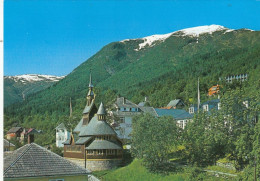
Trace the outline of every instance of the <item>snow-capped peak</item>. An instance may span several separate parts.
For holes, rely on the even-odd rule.
[[[198,36],[201,34],[207,33],[211,34],[216,31],[228,30],[229,29],[222,26],[218,25],[211,25],[207,26],[201,26],[190,28],[184,29],[176,32],[181,32],[185,34],[183,35]]]
[[[5,78],[8,78],[12,79],[16,82],[20,81],[20,82],[24,83],[33,82],[42,81],[46,81],[55,82],[60,80],[64,78],[66,76],[58,76],[48,75],[32,74],[23,74],[25,75],[9,76],[5,76]]]
[[[137,51],[143,48],[148,45],[149,46],[153,46],[153,43],[156,41],[160,41],[162,42],[171,36],[192,36],[199,37],[199,35],[204,34],[206,33],[211,34],[216,31],[220,31],[225,30],[228,32],[233,31],[232,29],[229,29],[219,25],[204,25],[206,26],[201,26],[190,28],[179,30],[171,33],[159,35],[153,35],[142,38],[139,39],[144,40],[144,42],[139,44],[139,48],[135,49]],[[124,40],[120,41],[122,42],[125,42],[130,40],[128,39]],[[134,40],[136,40],[135,38]]]

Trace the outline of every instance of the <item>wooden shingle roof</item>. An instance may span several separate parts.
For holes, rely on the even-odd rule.
[[[64,175],[86,175],[90,173],[89,171],[50,151],[34,143],[32,143],[24,146],[15,151],[11,154],[4,158],[4,178],[16,178],[37,177],[57,176]]]

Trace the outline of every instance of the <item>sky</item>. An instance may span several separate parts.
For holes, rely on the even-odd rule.
[[[68,74],[107,44],[116,41],[127,39],[139,38],[155,34],[164,34],[191,27],[215,24],[224,26],[228,28],[235,29],[246,28],[254,30],[260,30],[260,0],[159,0],[102,0],[5,0],[4,3],[4,75],[39,74],[55,75],[59,76]]]

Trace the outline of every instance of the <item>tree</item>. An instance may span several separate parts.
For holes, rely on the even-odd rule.
[[[169,160],[169,154],[177,147],[180,133],[179,129],[176,125],[176,122],[172,118],[168,117],[162,117],[160,118],[154,117],[148,114],[146,114],[134,118],[133,120],[132,143],[132,147],[131,151],[132,155],[138,158],[142,158],[147,168],[153,171],[166,170],[165,166]],[[165,169],[160,169],[163,167]]]

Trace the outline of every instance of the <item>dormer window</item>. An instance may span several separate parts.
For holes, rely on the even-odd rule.
[[[194,107],[190,107],[189,110],[190,115],[191,114],[194,113]]]
[[[203,106],[203,111],[208,111],[208,104],[204,105]]]

